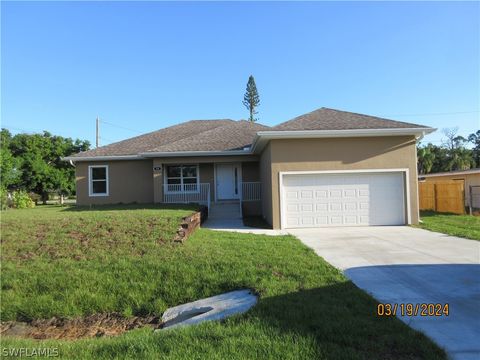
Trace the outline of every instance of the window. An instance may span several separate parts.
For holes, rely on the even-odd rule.
[[[89,196],[108,196],[109,192],[108,181],[108,166],[104,165],[96,166],[89,166]]]
[[[175,165],[173,166],[167,166],[166,176],[167,192],[198,192],[199,186],[198,165]]]

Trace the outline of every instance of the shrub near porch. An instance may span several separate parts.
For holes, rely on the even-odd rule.
[[[170,242],[180,219],[193,209],[163,209],[107,208],[90,211],[77,211],[40,207],[32,210],[12,211],[2,214],[2,320],[29,320],[38,318],[83,316],[94,313],[116,311],[126,316],[152,314],[162,315],[165,308],[239,288],[251,288],[260,294],[259,304],[246,314],[232,318],[223,323],[207,323],[197,327],[154,333],[149,329],[139,329],[114,338],[99,338],[74,341],[39,341],[2,338],[2,347],[59,347],[60,356],[67,358],[163,358],[180,359],[203,358],[287,358],[304,359],[319,358],[444,358],[444,353],[424,336],[395,319],[375,316],[376,302],[346,279],[343,275],[291,236],[274,237],[198,230],[182,245]]]

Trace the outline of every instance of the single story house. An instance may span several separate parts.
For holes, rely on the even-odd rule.
[[[463,184],[465,195],[465,207],[470,207],[470,198],[472,201],[472,208],[480,208],[480,168],[474,168],[476,169],[463,170],[435,173],[420,175],[419,177],[419,181],[430,183],[459,182]]]
[[[205,204],[212,208],[225,202],[237,203],[244,215],[261,215],[275,229],[306,227],[417,224],[419,219],[417,185],[416,140],[436,129],[424,126],[327,108],[322,108],[272,127],[246,121],[220,120],[193,120],[143,135],[73,155],[65,159],[76,165],[77,205],[128,203],[180,203],[195,202]]]

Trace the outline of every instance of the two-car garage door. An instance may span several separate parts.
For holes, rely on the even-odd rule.
[[[404,172],[373,172],[371,173],[316,173],[282,174],[282,224],[284,228],[295,228],[335,226],[384,225],[399,225],[406,224]]]

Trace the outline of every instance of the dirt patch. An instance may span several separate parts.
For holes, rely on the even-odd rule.
[[[117,313],[107,313],[103,314],[96,314],[82,318],[70,319],[65,319],[53,318],[49,319],[35,320],[29,323],[12,321],[6,322],[0,324],[0,335],[5,336],[39,339],[60,339],[73,340],[83,338],[109,336],[114,336],[119,335],[127,331],[142,327],[148,326],[154,329],[162,326],[161,318],[155,316],[126,318]]]
[[[89,240],[90,240],[87,234],[84,233],[76,230],[75,230],[68,232],[69,237],[74,239],[80,242],[80,244],[85,246],[88,245]]]

